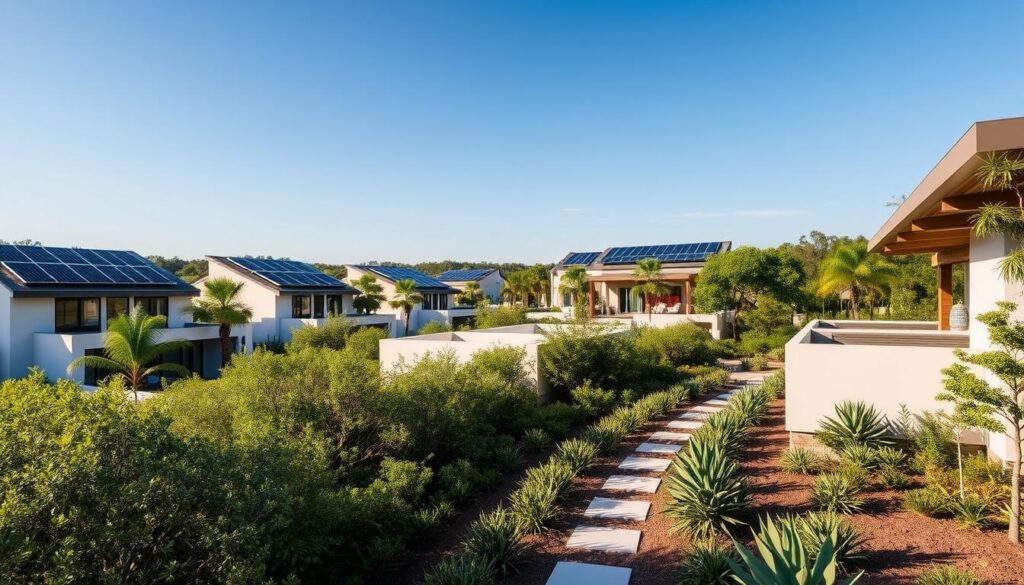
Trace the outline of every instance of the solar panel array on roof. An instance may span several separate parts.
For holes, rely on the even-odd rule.
[[[600,252],[573,252],[568,255],[562,263],[564,265],[576,265],[589,266],[600,254]]]
[[[228,260],[266,280],[276,285],[281,286],[334,287],[346,289],[350,287],[341,281],[322,272],[310,265],[299,261],[285,260],[261,259],[242,257],[228,257]]]
[[[700,243],[648,246],[619,247],[609,249],[602,260],[602,264],[631,264],[643,259],[654,258],[666,263],[673,262],[697,262],[706,260],[709,256],[719,251],[722,245],[721,241]]]
[[[25,284],[74,285],[164,285],[178,284],[180,279],[134,252],[34,246],[0,245],[0,262]]]
[[[438,280],[445,281],[475,281],[484,277],[490,273],[492,269],[453,269],[442,273],[438,276]]]
[[[381,266],[373,265],[371,266],[362,266],[361,268],[375,272],[380,275],[393,281],[406,279],[413,280],[418,288],[450,289],[448,285],[430,276],[411,268],[390,266]]]

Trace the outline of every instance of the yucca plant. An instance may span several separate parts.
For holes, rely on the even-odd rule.
[[[569,439],[560,443],[554,457],[559,461],[567,465],[572,469],[574,474],[578,474],[590,466],[597,454],[599,449],[598,445],[583,439]]]
[[[874,457],[877,464],[881,467],[889,467],[897,469],[901,469],[905,466],[907,459],[907,454],[903,450],[893,447],[885,446],[875,450]]]
[[[584,439],[589,442],[597,446],[601,452],[608,451],[622,439],[624,435],[610,425],[603,425],[599,422],[586,430],[584,434]]]
[[[721,445],[691,436],[689,448],[677,454],[673,461],[667,480],[669,500],[665,511],[675,519],[674,531],[683,531],[692,538],[709,538],[721,532],[728,532],[730,527],[745,524],[739,517],[748,509],[748,488],[737,464],[726,453]]]
[[[465,551],[486,563],[494,573],[503,576],[514,569],[514,563],[522,553],[522,546],[519,541],[519,533],[514,516],[509,510],[499,507],[492,512],[483,514],[469,527],[466,540],[463,544]]]
[[[746,441],[748,427],[746,417],[738,411],[728,409],[713,414],[704,420],[704,424],[691,435],[691,440],[698,439],[719,444],[729,457],[736,457],[739,453]]]
[[[836,418],[827,417],[821,421],[817,437],[820,442],[838,452],[851,445],[860,445],[873,448],[877,448],[891,444],[893,440],[886,418],[877,411],[874,406],[861,402],[845,401],[835,406]]]
[[[852,513],[861,509],[862,503],[856,496],[859,491],[858,487],[848,478],[839,473],[827,473],[820,475],[816,478],[812,487],[812,500],[819,509],[829,511],[847,513]]]
[[[834,585],[836,581],[837,565],[835,555],[835,535],[829,535],[823,540],[817,554],[817,558],[813,561],[799,533],[798,524],[792,517],[785,517],[777,521],[768,516],[761,521],[760,529],[755,536],[755,544],[761,558],[733,539],[734,545],[745,567],[729,558],[726,562],[734,572],[736,582],[745,585]],[[847,585],[852,585],[860,580],[863,572],[843,582]]]
[[[865,445],[859,444],[849,444],[842,449],[839,453],[841,461],[846,464],[857,467],[864,470],[874,470],[876,467],[876,450]]]
[[[469,554],[461,553],[449,557],[436,564],[424,577],[424,585],[487,585],[493,581],[493,572],[490,566],[483,560]]]
[[[953,502],[951,497],[943,490],[935,486],[927,486],[929,487],[911,490],[904,494],[904,507],[911,511],[930,517],[937,517],[946,514],[950,511]]]
[[[914,581],[914,585],[986,585],[986,582],[975,577],[967,572],[951,566],[943,566],[941,567],[934,567],[926,571],[917,577]]]
[[[889,489],[900,490],[906,487],[909,483],[909,478],[901,469],[889,466],[882,466],[878,473],[878,478],[882,485]]]
[[[731,400],[729,408],[737,411],[745,417],[748,425],[755,425],[759,423],[768,409],[769,401],[768,395],[759,389],[749,388],[735,394]]]
[[[509,496],[510,508],[518,530],[523,533],[541,533],[560,511],[558,501],[568,488],[574,475],[573,471],[567,464],[552,460],[541,466],[530,469],[515,491]]]
[[[551,436],[545,430],[538,428],[532,428],[526,430],[523,435],[522,440],[523,444],[528,451],[536,452],[547,448],[551,443]]]
[[[734,585],[733,572],[725,559],[738,560],[733,550],[722,546],[712,541],[698,541],[684,554],[681,568],[678,573],[676,581],[678,585]]]
[[[812,474],[817,473],[821,469],[823,462],[822,457],[816,453],[808,449],[799,447],[791,447],[784,452],[780,459],[780,466],[782,470],[788,473],[801,474]]]
[[[862,550],[864,541],[855,526],[843,517],[833,512],[811,512],[804,516],[799,518],[798,526],[801,537],[811,557],[816,560],[827,538],[833,538],[833,547],[837,568],[843,572],[849,572],[850,565],[863,561],[866,557]]]
[[[951,509],[958,523],[961,528],[980,530],[987,524],[989,514],[989,510],[985,501],[971,493],[962,498],[953,499]]]

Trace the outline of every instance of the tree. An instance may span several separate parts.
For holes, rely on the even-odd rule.
[[[1004,434],[1010,438],[1013,445],[1011,480],[1011,499],[1008,537],[1011,542],[1020,543],[1021,494],[1020,489],[1022,445],[1024,438],[1024,323],[1018,321],[1010,322],[1009,316],[1017,308],[1013,302],[1003,301],[997,303],[997,309],[977,316],[977,320],[987,326],[993,349],[970,354],[960,349],[954,350],[959,362],[943,370],[945,392],[938,394],[936,399],[952,402],[954,410],[953,416],[959,423]],[[980,367],[992,373],[1005,387],[992,385],[974,373],[967,365]]]
[[[140,309],[136,309],[128,315],[122,314],[110,320],[104,338],[104,356],[82,356],[72,361],[66,369],[69,375],[78,368],[84,366],[112,372],[123,378],[134,394],[134,399],[138,401],[138,390],[144,387],[149,376],[163,372],[189,377],[192,373],[182,365],[170,363],[154,363],[164,354],[191,346],[189,341],[179,339],[163,341],[157,341],[157,332],[166,326],[166,318],[162,316],[150,316]]]
[[[850,303],[852,319],[860,319],[859,306],[862,292],[869,291],[887,292],[897,273],[896,266],[878,255],[868,252],[866,244],[857,243],[838,247],[830,256],[823,261],[818,291],[819,296],[824,296],[845,290],[850,290]]]
[[[523,296],[523,307],[529,307],[529,295],[534,285],[533,278],[529,270],[520,270],[509,274],[502,293],[509,299],[510,304],[515,304],[517,297]]]
[[[574,314],[577,319],[583,319],[588,315],[585,301],[588,285],[588,277],[585,266],[572,266],[561,276],[558,289],[559,294],[564,295],[570,295],[573,299]]]
[[[407,337],[409,330],[409,323],[411,312],[414,306],[423,302],[424,299],[422,294],[418,292],[415,281],[411,279],[403,279],[395,282],[395,292],[388,304],[393,308],[402,310],[405,320],[405,334]]]
[[[981,166],[976,173],[976,178],[980,180],[985,190],[994,189],[1013,191],[1018,199],[1018,208],[1005,207],[1001,202],[982,206],[974,220],[973,232],[982,238],[1000,234],[1004,234],[1020,242],[1024,237],[1024,155],[1014,155],[992,152],[985,155]],[[999,262],[999,267],[1002,277],[1008,282],[1024,282],[1024,248],[1018,246]]]
[[[532,275],[533,286],[536,296],[536,302],[538,307],[542,306],[542,299],[546,298],[550,292],[550,269],[545,265],[537,264],[528,269]],[[550,299],[548,303],[550,306]]]
[[[738,324],[744,312],[756,308],[758,300],[765,294],[782,302],[792,304],[803,296],[801,288],[804,281],[804,272],[799,262],[791,255],[783,251],[772,249],[762,250],[748,245],[727,252],[713,255],[708,259],[697,280],[694,292],[694,303],[699,311],[710,312],[725,310],[735,311],[734,318]],[[738,327],[733,327],[735,339],[739,337]]]
[[[650,321],[652,320],[653,306],[653,301],[655,297],[666,294],[670,291],[670,287],[663,281],[662,265],[661,261],[655,258],[639,259],[632,275],[640,282],[631,289],[637,293],[643,295],[646,310]]]
[[[457,299],[459,303],[474,306],[484,299],[484,295],[479,283],[475,281],[469,281],[464,284],[464,289],[458,294]]]
[[[226,366],[230,361],[232,353],[231,342],[231,329],[233,325],[242,325],[250,322],[253,316],[252,308],[236,299],[244,286],[244,282],[234,281],[226,277],[208,279],[204,284],[204,292],[202,297],[194,300],[191,306],[184,310],[191,314],[193,321],[201,323],[210,323],[219,325],[219,337],[221,350],[222,366]]]
[[[383,286],[378,283],[376,278],[372,274],[366,273],[351,282],[352,286],[361,292],[352,302],[357,313],[375,313],[380,307],[385,298],[383,294]]]

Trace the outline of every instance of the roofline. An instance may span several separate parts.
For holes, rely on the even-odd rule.
[[[943,198],[953,194],[973,177],[974,169],[971,164],[979,154],[996,151],[1024,149],[1024,117],[1018,117],[974,122],[949,149],[869,241],[869,251],[879,252],[899,233],[906,230],[912,221],[939,203]]]
[[[230,261],[228,257],[207,255],[206,259],[232,271],[241,276],[256,280],[260,284],[282,293],[314,293],[359,294],[358,290],[338,279],[342,286],[309,287],[297,285],[279,285],[274,283],[254,272],[248,270]]]
[[[498,272],[498,269],[494,268],[489,269],[454,269],[451,271],[460,270],[484,270],[485,272],[478,278],[469,280],[463,279],[444,279],[439,275],[436,279],[442,282],[463,282],[478,281],[489,276],[495,272]]]
[[[353,264],[351,265],[345,265],[367,272],[371,272],[378,277],[392,284],[396,284],[396,280],[381,273],[377,272],[376,268],[387,268],[391,266],[377,265],[367,265]],[[424,286],[417,286],[416,291],[435,292],[446,292],[449,294],[457,294],[462,291],[446,285],[444,287]]]
[[[615,267],[636,265],[636,262],[620,264],[604,264],[603,259],[612,248],[629,246],[613,246],[597,252],[598,256],[588,264],[565,264],[565,260],[572,255],[580,253],[592,253],[590,252],[570,252],[565,255],[560,262],[554,265],[552,269],[580,266],[587,268],[598,266]],[[705,264],[706,260],[701,261],[675,262],[663,262],[663,266],[681,266],[686,267]],[[723,240],[715,254],[729,251],[732,247],[732,240]]]
[[[74,298],[88,296],[110,297],[119,296],[146,297],[196,297],[200,295],[199,290],[189,285],[190,290],[179,288],[168,289],[164,288],[143,289],[139,288],[111,288],[101,285],[97,288],[87,288],[79,285],[74,287],[64,288],[18,288],[12,289],[12,296],[18,298]]]

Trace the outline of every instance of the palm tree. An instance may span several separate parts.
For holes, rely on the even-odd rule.
[[[1024,236],[1024,155],[1014,155],[992,152],[985,155],[982,163],[975,175],[981,182],[983,189],[1009,190],[1014,192],[1018,199],[1018,208],[1007,207],[1000,202],[982,206],[976,216],[972,217],[974,234],[982,238],[1003,233],[1019,242]],[[999,267],[1003,279],[1007,281],[1024,282],[1024,249],[1017,247],[1000,260]]]
[[[475,305],[483,299],[484,297],[482,290],[479,283],[475,281],[470,281],[465,283],[464,289],[458,294],[458,299],[460,303],[471,305]]]
[[[104,339],[104,356],[83,356],[73,360],[66,369],[69,375],[79,367],[85,366],[113,372],[121,376],[132,389],[137,403],[139,389],[145,386],[146,378],[161,371],[187,377],[192,373],[182,365],[169,363],[153,363],[165,353],[191,346],[191,341],[178,339],[165,341],[156,341],[157,332],[166,327],[166,318],[162,316],[149,316],[142,309],[137,309],[128,314],[121,314],[109,321]]]
[[[652,321],[653,303],[653,298],[668,293],[672,289],[663,281],[662,264],[660,260],[654,258],[640,259],[632,275],[640,282],[631,289],[643,296],[649,320]]]
[[[409,330],[409,323],[411,312],[414,306],[423,302],[423,295],[416,290],[416,284],[414,280],[410,279],[403,279],[395,282],[395,294],[389,304],[392,308],[401,309],[405,318],[405,334],[407,337]]]
[[[352,286],[359,290],[361,294],[352,302],[358,312],[372,313],[377,311],[386,297],[382,294],[384,289],[372,274],[366,273],[351,282]]]
[[[532,276],[534,290],[536,291],[536,299],[538,307],[542,306],[542,298],[546,298],[546,293],[550,293],[550,271],[546,265],[538,264],[529,269]]]
[[[859,307],[862,290],[875,291],[883,293],[888,290],[897,273],[897,267],[881,256],[868,252],[866,243],[861,242],[838,246],[833,253],[821,262],[818,296],[825,296],[846,290],[850,291],[851,317],[856,320],[860,318]]]
[[[529,279],[529,275],[528,271],[520,270],[509,274],[503,292],[510,299],[510,304],[514,305],[517,298],[521,295],[525,298],[524,307],[528,306],[528,297],[533,284]]]
[[[587,289],[588,283],[588,277],[585,267],[579,266],[574,266],[567,269],[560,279],[558,289],[560,295],[569,295],[573,298],[574,310],[574,314],[576,318],[580,319],[587,314],[583,305],[584,294]]]
[[[204,284],[204,293],[202,297],[195,299],[190,307],[186,307],[185,312],[190,313],[194,322],[216,324],[219,328],[219,338],[221,350],[222,366],[226,366],[230,361],[232,353],[231,342],[231,329],[233,325],[242,325],[250,322],[253,316],[253,309],[236,299],[244,286],[244,282],[238,282],[225,277],[207,279]]]

